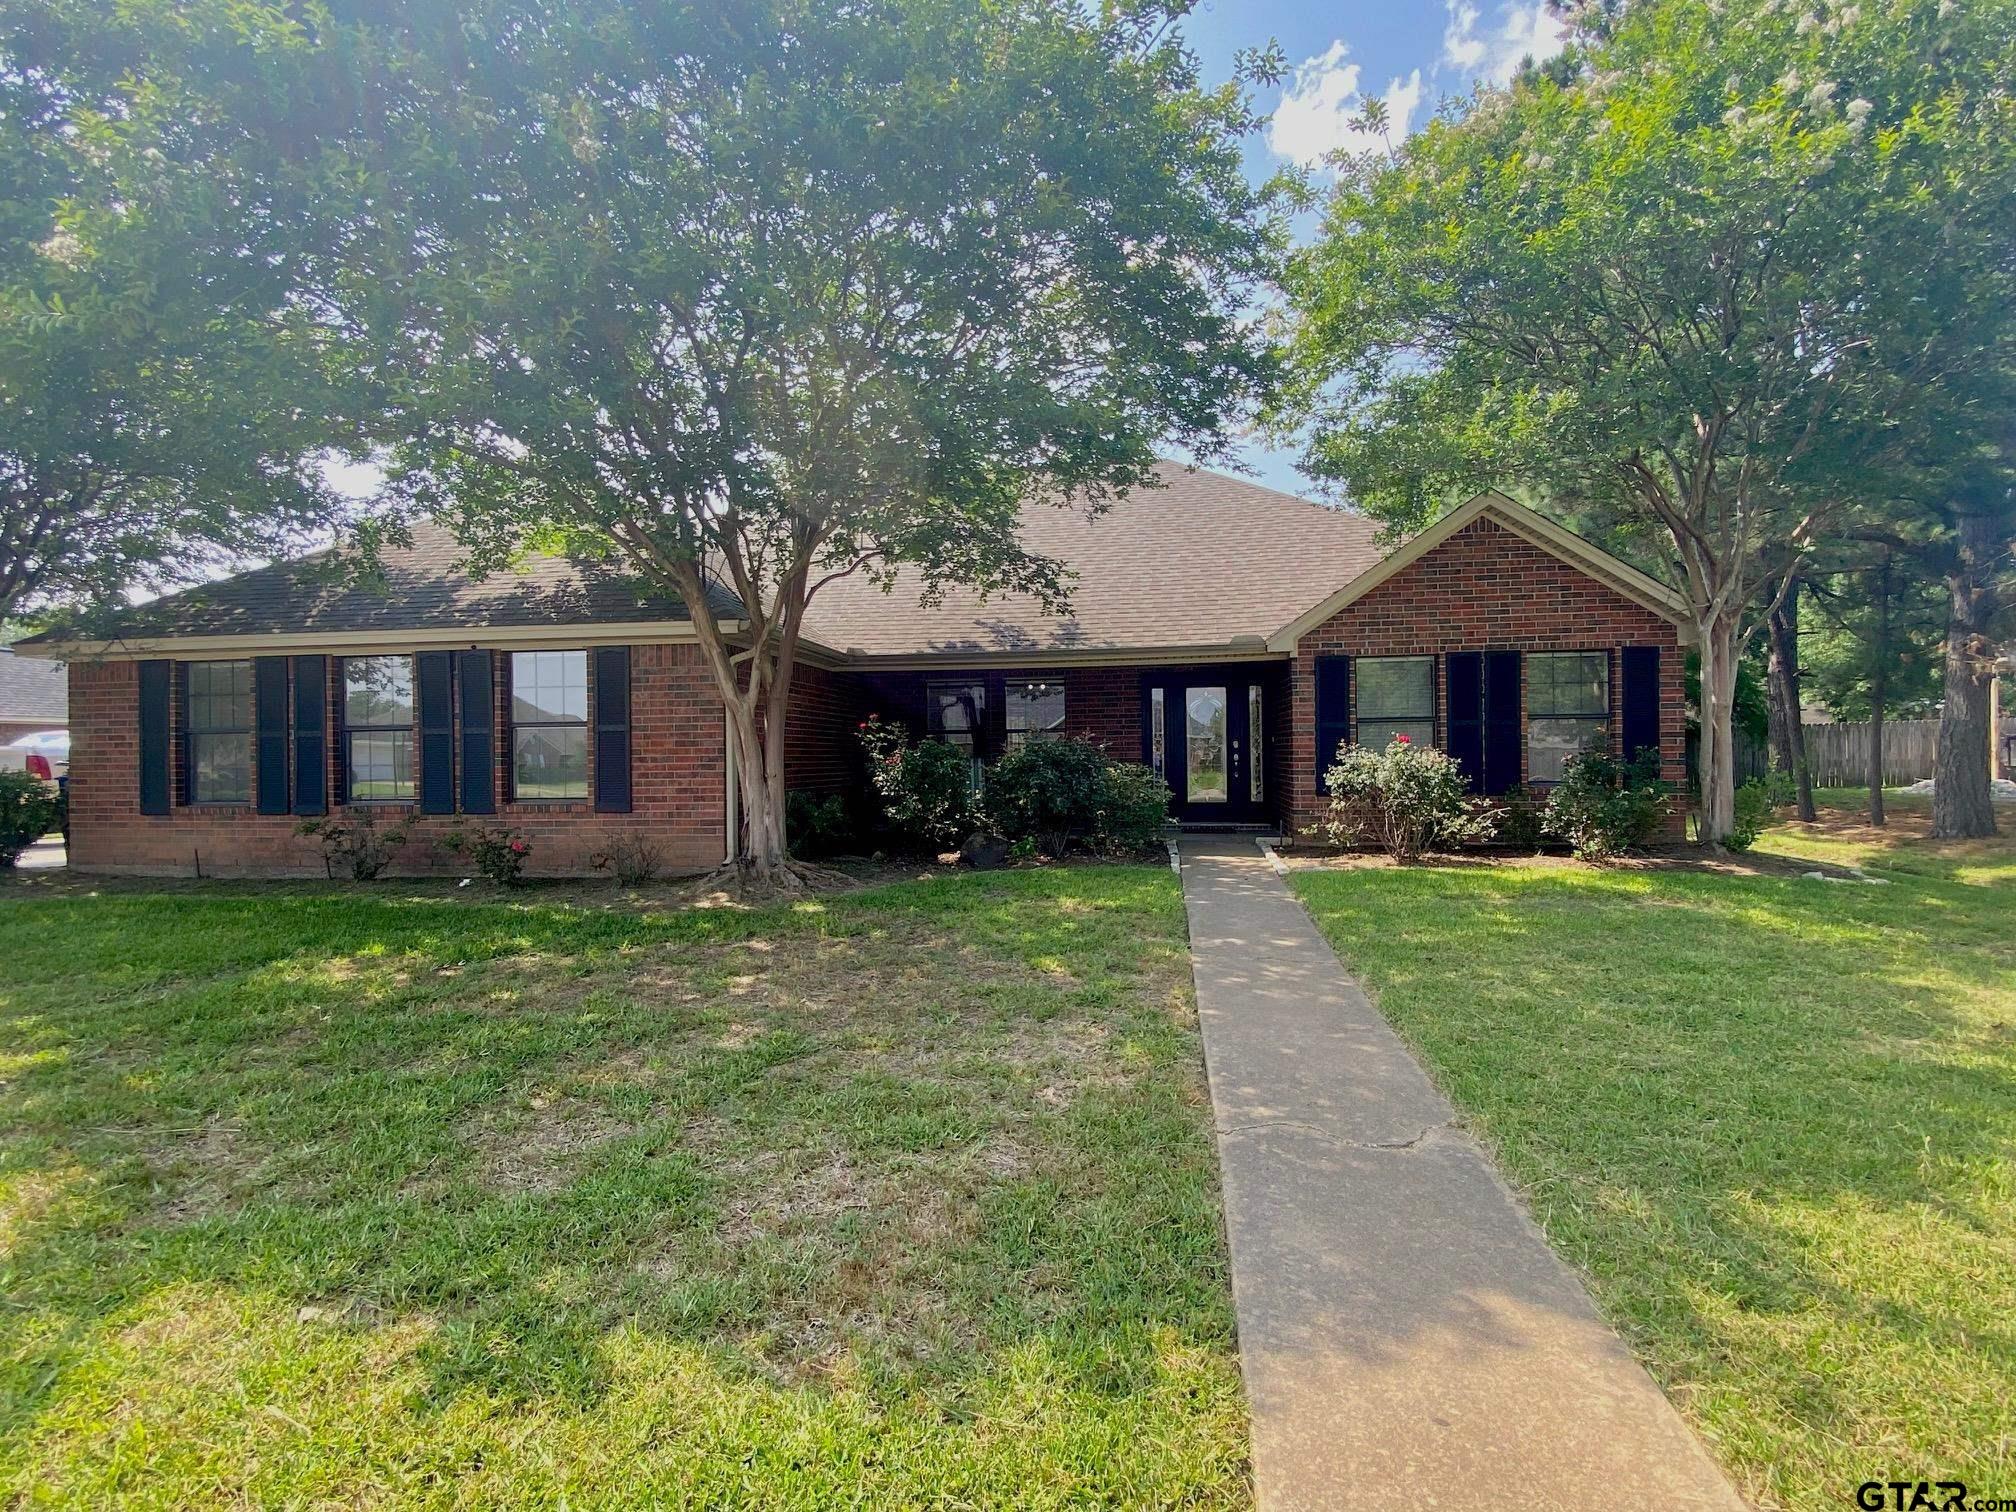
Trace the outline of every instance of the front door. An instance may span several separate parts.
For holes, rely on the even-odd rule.
[[[1143,675],[1144,761],[1164,777],[1171,789],[1171,816],[1188,823],[1252,823],[1268,818],[1264,750],[1266,690],[1260,677],[1244,668],[1232,666]]]

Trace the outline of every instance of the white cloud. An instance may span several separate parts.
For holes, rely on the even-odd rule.
[[[1365,104],[1359,89],[1361,66],[1348,60],[1349,48],[1340,38],[1321,55],[1308,58],[1294,70],[1269,126],[1268,145],[1275,154],[1311,168],[1333,151],[1361,152],[1385,147],[1404,138],[1425,89],[1419,68],[1405,79],[1393,78],[1382,98],[1388,113],[1388,125],[1383,133],[1368,132],[1355,120]]]
[[[1467,76],[1500,85],[1508,81],[1526,56],[1541,62],[1559,53],[1567,40],[1567,26],[1549,12],[1544,0],[1530,0],[1501,5],[1494,23],[1480,33],[1481,12],[1468,0],[1444,0],[1449,17],[1444,33],[1442,63]]]

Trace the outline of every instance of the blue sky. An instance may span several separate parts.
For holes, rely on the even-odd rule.
[[[1262,179],[1286,160],[1314,167],[1332,149],[1364,146],[1347,125],[1368,94],[1386,100],[1394,135],[1420,127],[1444,96],[1464,94],[1478,78],[1503,83],[1524,56],[1547,57],[1560,48],[1560,33],[1541,0],[1391,0],[1384,4],[1323,4],[1313,0],[1203,0],[1185,23],[1184,32],[1213,81],[1228,77],[1237,51],[1279,41],[1293,71],[1282,89],[1265,92],[1257,102],[1273,123],[1247,150],[1248,172]],[[1293,491],[1308,492],[1308,481],[1295,469],[1293,456],[1248,442],[1240,453],[1262,482]]]

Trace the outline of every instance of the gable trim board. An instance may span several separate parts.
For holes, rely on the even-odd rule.
[[[1675,625],[1685,645],[1692,625],[1685,600],[1664,585],[1501,493],[1479,494],[1414,536],[1388,556],[1267,638],[1268,650],[1292,653],[1302,637],[1407,568],[1486,515],[1535,547],[1562,560],[1626,598]]]

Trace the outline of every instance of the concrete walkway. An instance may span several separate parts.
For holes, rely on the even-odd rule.
[[[1375,1505],[1616,1509],[1631,1506],[1741,1509],[1740,1499],[1509,1193],[1476,1143],[1452,1126],[1453,1110],[1355,983],[1251,839],[1200,837],[1182,842],[1182,876],[1224,1188],[1243,1372],[1252,1412],[1256,1482],[1262,1509]]]

